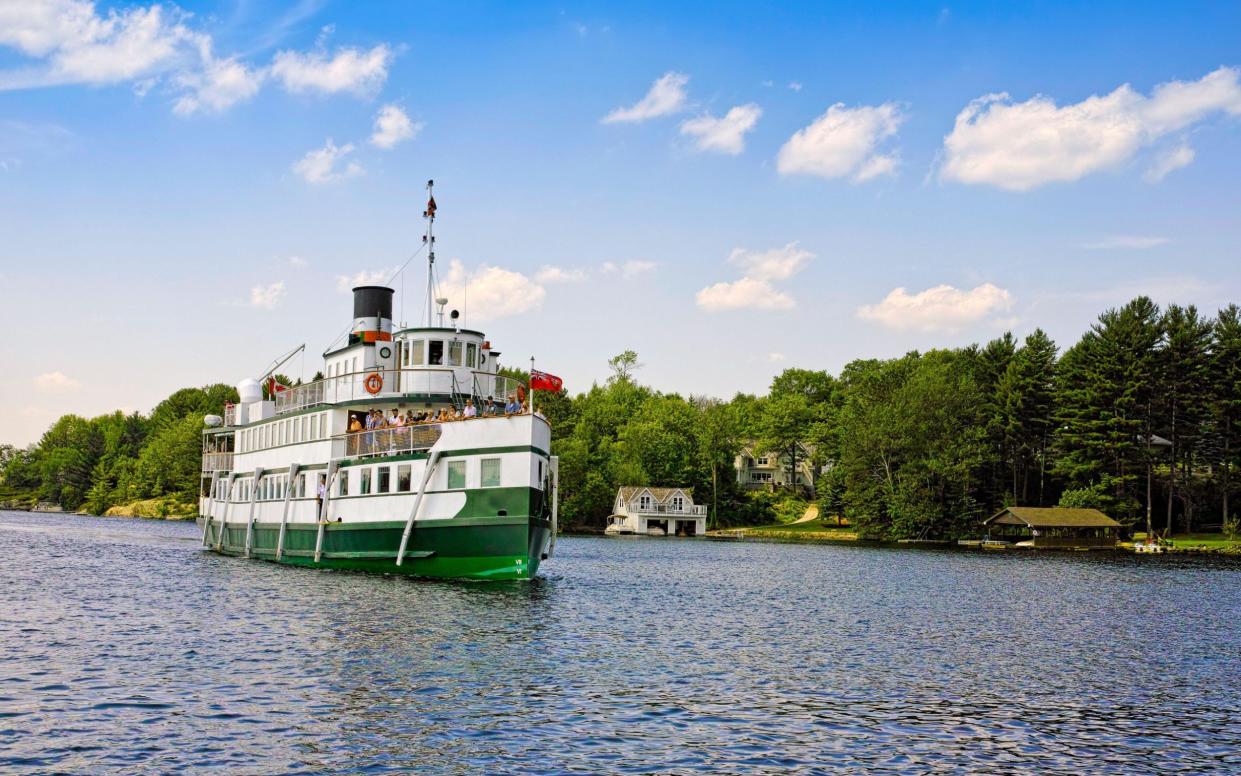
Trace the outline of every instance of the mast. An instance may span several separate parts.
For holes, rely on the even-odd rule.
[[[426,186],[429,198],[426,210],[422,213],[427,222],[426,232],[423,237],[423,241],[428,249],[428,271],[426,305],[428,327],[433,327],[433,304],[435,300],[435,238],[433,234],[433,227],[436,211],[436,205],[433,194],[434,180],[428,180]]]

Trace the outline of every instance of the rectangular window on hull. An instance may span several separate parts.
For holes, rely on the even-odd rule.
[[[370,494],[371,490],[372,472],[371,468],[368,467],[361,470],[360,475],[360,482],[359,493],[363,495]]]
[[[397,466],[397,490],[400,492],[409,492],[411,489],[411,466],[407,464]]]
[[[389,466],[383,466],[378,469],[377,488],[376,493],[386,493],[390,492],[390,480],[391,471]]]
[[[466,462],[463,460],[449,462],[447,470],[447,489],[464,489],[466,486]]]
[[[349,494],[349,482],[350,472],[347,470],[343,470],[338,474],[339,484],[339,491],[338,495],[345,496]]]
[[[481,487],[498,487],[501,483],[501,458],[489,458],[481,460],[481,474],[480,479]]]

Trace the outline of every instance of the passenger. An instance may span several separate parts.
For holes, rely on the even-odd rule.
[[[510,394],[507,398],[508,399],[504,409],[505,415],[513,415],[521,413],[521,406],[517,401],[514,395]]]
[[[347,447],[347,453],[350,455],[358,455],[361,438],[359,435],[364,428],[357,414],[351,416],[350,423],[347,430],[348,434],[346,439]]]
[[[471,399],[467,399],[465,403],[463,414],[465,418],[473,418],[477,417],[477,409],[474,405]]]

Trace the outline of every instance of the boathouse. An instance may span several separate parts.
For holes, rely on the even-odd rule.
[[[620,487],[614,505],[614,513],[609,517],[606,533],[657,536],[700,536],[706,533],[706,507],[693,504],[691,488],[662,488],[639,486]]]
[[[1120,524],[1099,510],[1086,508],[1070,508],[1008,507],[983,522],[990,540],[1008,541],[1018,545],[1040,548],[1109,548],[1116,546],[1119,536]]]

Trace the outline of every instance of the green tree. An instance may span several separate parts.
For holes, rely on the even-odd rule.
[[[1174,499],[1179,496],[1184,505],[1186,530],[1192,530],[1193,504],[1189,487],[1192,474],[1194,453],[1203,436],[1203,425],[1209,413],[1211,323],[1200,317],[1195,307],[1172,305],[1164,313],[1161,323],[1165,341],[1159,352],[1156,366],[1159,378],[1158,409],[1162,432],[1170,441],[1167,495],[1167,534],[1172,534]],[[1178,464],[1181,471],[1181,482],[1177,478]]]
[[[786,457],[788,470],[788,487],[796,493],[799,464],[804,461],[801,451],[808,437],[813,416],[810,400],[801,392],[792,392],[769,397],[764,407],[758,436],[757,453],[770,452]]]
[[[1210,367],[1213,398],[1211,409],[1219,443],[1218,459],[1221,476],[1221,512],[1224,523],[1234,519],[1231,509],[1230,496],[1232,487],[1231,476],[1241,449],[1241,309],[1232,303],[1219,312],[1215,324],[1210,356]]]
[[[1040,328],[1029,334],[1009,362],[996,387],[997,404],[1010,473],[1011,504],[1029,504],[1032,474],[1037,473],[1037,505],[1044,505],[1047,446],[1054,427],[1054,401],[1056,366],[1056,345]]]
[[[727,471],[731,473],[735,458],[740,448],[739,426],[734,406],[715,399],[701,398],[695,401],[700,414],[695,425],[696,449],[699,464],[710,472],[711,492],[711,509],[709,527],[719,525],[719,497],[721,472]]]

